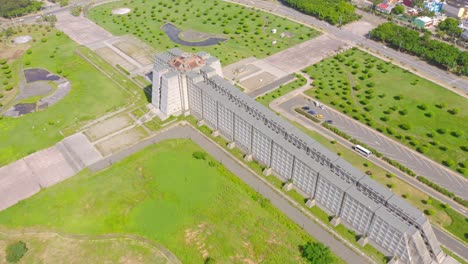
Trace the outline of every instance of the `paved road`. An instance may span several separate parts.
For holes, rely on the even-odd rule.
[[[456,76],[438,68],[430,65],[416,57],[401,53],[395,50],[386,47],[381,43],[373,41],[362,35],[355,34],[349,31],[337,28],[315,18],[301,13],[293,9],[277,3],[259,0],[236,0],[232,2],[254,7],[259,8],[278,15],[287,17],[322,30],[327,33],[332,35],[336,38],[346,42],[365,47],[374,52],[393,59],[394,61],[414,69],[417,69],[417,73],[437,83],[448,85],[450,87],[455,87],[458,92],[466,95],[468,92],[468,79],[463,77]]]
[[[468,199],[468,181],[462,176],[457,173],[450,170],[418,153],[401,144],[400,144],[376,131],[345,115],[333,109],[327,107],[323,110],[315,106],[310,102],[310,98],[304,95],[298,95],[280,105],[282,109],[294,115],[295,113],[294,108],[308,105],[319,114],[324,115],[324,119],[330,119],[334,121],[334,126],[353,137],[363,142],[382,153],[386,156],[400,163],[413,170],[417,175],[421,175],[427,178],[441,186],[453,192],[464,199]]]
[[[142,149],[146,146],[168,139],[179,138],[188,138],[194,141],[212,156],[222,163],[225,167],[251,187],[271,201],[272,204],[305,230],[309,234],[329,247],[337,255],[348,263],[369,263],[368,258],[357,254],[305,215],[298,209],[292,205],[281,195],[276,192],[243,165],[242,165],[231,155],[226,152],[215,143],[208,139],[197,130],[190,126],[174,125],[163,130],[155,136],[143,141],[136,145],[119,153],[105,158],[88,168],[94,171],[99,170],[116,162]]]

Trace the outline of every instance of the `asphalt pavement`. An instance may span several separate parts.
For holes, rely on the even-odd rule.
[[[310,106],[317,114],[322,114],[325,120],[333,120],[333,126],[364,143],[384,154],[384,156],[388,157],[402,164],[411,169],[417,174],[425,177],[465,199],[468,199],[468,181],[460,175],[450,170],[388,137],[329,107],[325,107],[325,109],[321,109],[313,104],[311,98],[304,95],[297,95],[280,105],[281,109],[295,115],[294,107]]]
[[[466,213],[464,207],[450,199],[418,181],[414,178],[403,173],[396,168],[377,157],[371,156],[369,160],[386,170],[407,182],[409,184],[416,188],[445,203],[449,204],[454,209],[465,215]],[[344,146],[351,148],[353,144],[342,138],[318,124],[311,121],[298,113],[291,113],[291,111],[285,111],[281,102],[280,104],[273,107],[276,111],[280,112],[283,116],[302,125],[307,128],[318,132],[331,140],[335,140]],[[459,255],[468,260],[468,251],[466,250],[466,246],[451,235],[437,227],[433,226],[437,238],[445,247]],[[288,99],[283,102],[288,102]]]

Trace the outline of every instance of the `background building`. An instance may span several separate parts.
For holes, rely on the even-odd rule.
[[[164,67],[171,68],[171,76],[179,76],[185,84],[188,99],[181,103],[180,109],[198,119],[200,123],[205,124],[230,142],[229,146],[238,148],[246,154],[246,159],[254,159],[265,167],[264,174],[272,173],[281,180],[291,182],[300,193],[309,199],[307,205],[312,206],[316,204],[333,217],[332,223],[337,225],[341,223],[354,231],[361,237],[359,243],[364,244],[369,242],[387,255],[396,257],[399,263],[443,263],[445,255],[442,251],[429,222],[422,213],[351,165],[288,123],[222,78],[216,64],[193,67],[192,71],[180,70],[172,62],[176,58],[190,58],[179,50],[170,50],[168,54],[157,54],[157,65],[165,61]],[[164,89],[180,89],[180,84],[174,81],[174,87],[165,87]],[[161,101],[165,100],[162,94],[154,97]],[[160,83],[155,83],[153,89],[160,89]],[[159,71],[161,67],[155,67],[155,71]],[[211,59],[214,63],[217,59]],[[156,101],[155,106],[160,105]]]

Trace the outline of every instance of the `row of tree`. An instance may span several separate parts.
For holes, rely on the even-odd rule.
[[[340,26],[358,19],[361,17],[355,13],[355,7],[351,4],[346,1],[340,0],[281,0],[286,4],[302,12],[313,16],[326,21],[331,24]]]
[[[32,0],[1,0],[0,3],[0,16],[6,18],[10,18],[22,16],[32,12],[38,11],[42,6],[43,3],[41,2],[36,1]]]
[[[437,40],[431,39],[430,34],[427,32],[423,34],[409,28],[397,25],[391,22],[387,22],[378,26],[370,32],[371,38],[384,42],[393,48],[404,51],[422,58],[430,63],[462,75],[468,75],[468,51],[461,51],[452,45]]]

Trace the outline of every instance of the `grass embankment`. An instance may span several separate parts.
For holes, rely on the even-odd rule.
[[[314,79],[314,88],[305,93],[316,98],[355,119],[395,139],[425,155],[468,177],[467,145],[468,115],[466,104],[466,99],[434,83],[415,75],[392,64],[381,60],[357,49],[352,49],[307,68],[306,72]]]
[[[4,165],[36,151],[48,147],[64,138],[59,132],[63,129],[84,122],[129,103],[135,98],[136,91],[129,92],[116,85],[116,83],[104,75],[82,58],[75,53],[78,45],[62,33],[53,30],[44,32],[43,41],[37,41],[31,44],[29,50],[11,63],[17,71],[13,74],[20,76],[20,67],[34,67],[45,68],[51,72],[66,77],[71,83],[71,91],[60,101],[47,109],[17,118],[3,118],[0,122],[0,166]],[[25,28],[22,33],[17,34],[28,34]]]
[[[0,212],[0,225],[4,228],[27,228],[31,227],[57,230],[62,232],[92,235],[111,233],[132,233],[152,240],[171,250],[183,263],[203,263],[203,257],[209,256],[222,263],[242,262],[246,261],[272,263],[305,263],[298,249],[304,242],[313,239],[265,199],[208,156],[204,160],[192,158],[192,152],[203,150],[189,140],[170,140],[148,147],[105,170],[97,173],[92,173],[86,170],[69,179],[43,191],[32,197]],[[343,263],[340,259],[334,257],[336,263]]]
[[[201,47],[180,47],[189,51],[205,51],[219,58],[222,64],[226,65],[239,60],[253,56],[262,58],[319,35],[317,31],[297,23],[263,12],[218,0],[211,1],[201,0],[176,2],[169,0],[162,0],[157,3],[143,0],[134,0],[132,1],[122,1],[101,5],[90,10],[88,16],[100,25],[115,35],[131,34],[139,38],[160,51],[178,46],[161,30],[161,26],[169,22],[185,31],[189,30],[214,34],[228,39],[217,45]],[[130,13],[125,15],[112,15],[112,9],[126,7],[133,9]],[[286,33],[285,37],[280,37],[280,33]],[[273,34],[271,29],[276,29],[277,33]],[[275,46],[271,43],[276,40]]]
[[[333,141],[327,139],[318,133],[307,129],[293,121],[293,124],[307,134],[312,138],[333,152],[336,153],[355,167],[364,172],[370,172],[373,179],[390,189],[395,194],[406,199],[408,203],[422,211],[425,212],[427,218],[434,224],[443,228],[463,241],[468,242],[468,225],[466,225],[467,219],[459,213],[452,209],[447,205],[436,200],[385,170],[366,159],[358,155],[350,149]]]

